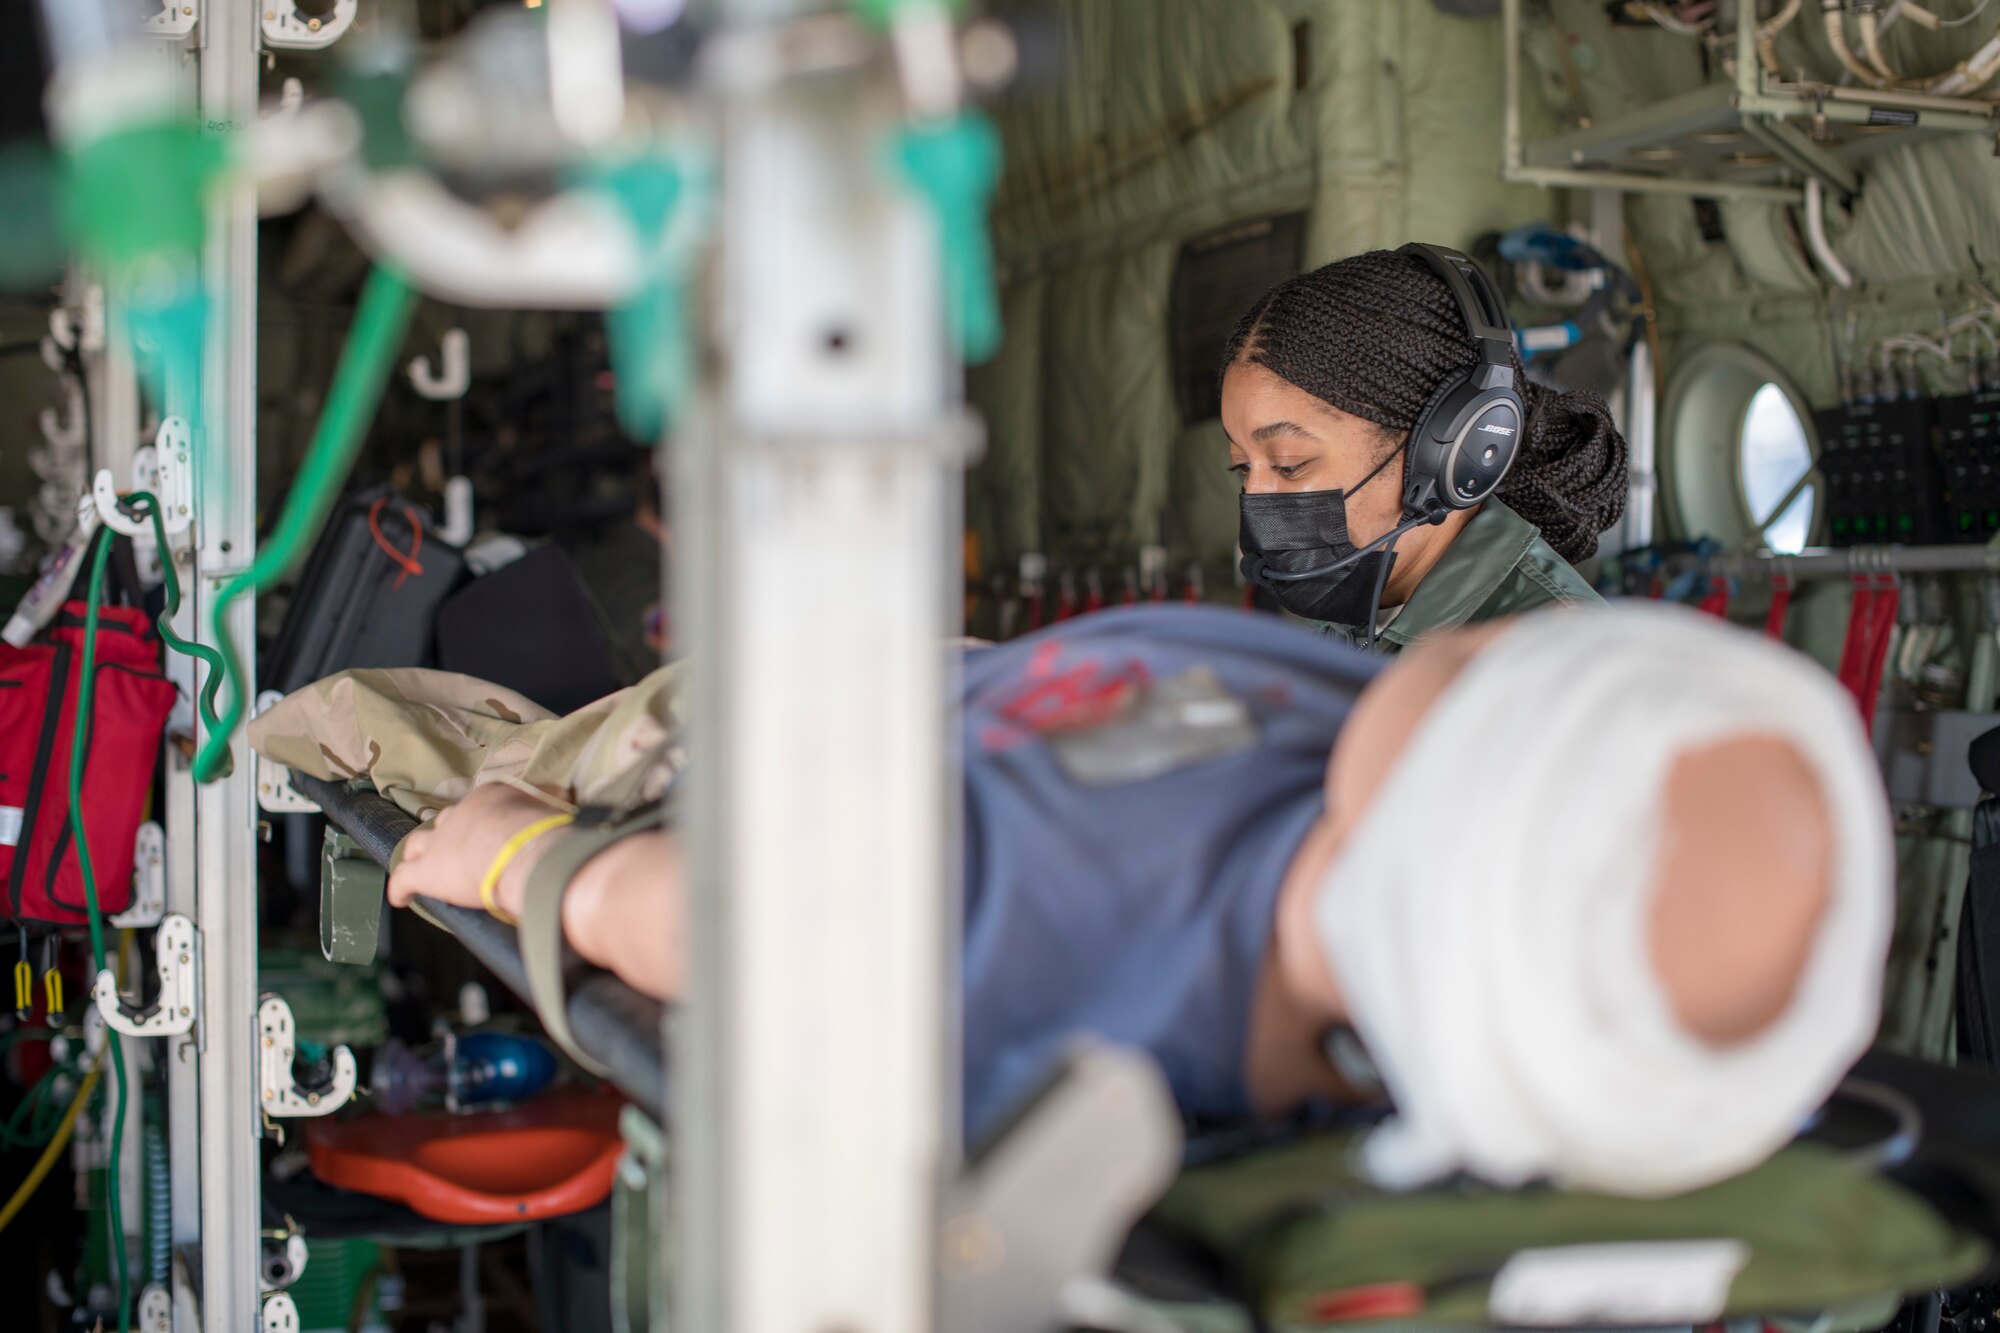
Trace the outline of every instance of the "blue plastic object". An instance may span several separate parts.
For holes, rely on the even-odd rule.
[[[1662,594],[1663,600],[1675,602],[1695,601],[1707,587],[1709,576],[1704,568],[1706,560],[1722,551],[1722,543],[1712,538],[1704,537],[1694,541],[1691,549],[1698,562],[1684,570],[1668,583]]]
[[[1568,349],[1581,340],[1583,335],[1581,327],[1574,321],[1566,320],[1562,322],[1516,329],[1515,340],[1524,360],[1531,360],[1537,356]]]
[[[1546,266],[1571,271],[1587,271],[1605,267],[1608,261],[1595,248],[1543,222],[1535,222],[1517,228],[1503,235],[1499,243],[1499,254],[1511,264],[1538,262]]]
[[[447,1099],[461,1108],[526,1101],[545,1089],[555,1080],[560,1065],[549,1046],[536,1038],[498,1031],[478,1031],[418,1052],[391,1040],[376,1053],[371,1082],[376,1103],[386,1114],[401,1114],[433,1100]]]
[[[519,1102],[539,1092],[555,1079],[558,1069],[557,1059],[547,1045],[533,1038],[501,1032],[478,1032],[461,1036],[456,1043],[456,1059],[446,1072],[460,1105],[481,1105],[499,1102]]]

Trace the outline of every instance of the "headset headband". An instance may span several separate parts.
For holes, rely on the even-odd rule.
[[[1445,281],[1457,304],[1470,334],[1479,343],[1482,361],[1493,366],[1511,366],[1514,346],[1511,324],[1500,296],[1482,267],[1467,255],[1449,248],[1421,243],[1408,243],[1398,252],[1412,255],[1423,261]]]

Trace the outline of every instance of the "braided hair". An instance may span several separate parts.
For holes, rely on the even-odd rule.
[[[1386,439],[1400,445],[1439,384],[1480,357],[1456,300],[1442,279],[1416,256],[1377,249],[1295,276],[1268,291],[1241,319],[1226,344],[1221,373],[1242,361],[1259,365],[1334,407],[1380,426]],[[1498,492],[1499,498],[1539,529],[1552,548],[1574,564],[1594,554],[1598,535],[1621,519],[1626,501],[1628,448],[1602,399],[1588,392],[1559,392],[1528,380],[1516,355],[1514,376],[1528,416],[1521,448]]]

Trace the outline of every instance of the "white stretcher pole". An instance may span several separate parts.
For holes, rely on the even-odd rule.
[[[918,1333],[935,1325],[938,1194],[956,1159],[957,779],[948,758],[945,642],[959,615],[959,475],[966,439],[943,321],[939,242],[925,207],[890,178],[881,149],[902,111],[890,71],[879,65],[732,79],[720,92],[722,212],[705,318],[714,354],[681,445],[675,509],[679,588],[696,675],[689,840],[695,852],[691,1002],[674,1022],[677,1327],[713,1333]],[[802,0],[741,0],[729,9],[741,32],[820,8]]]
[[[238,737],[232,776],[193,791],[196,901],[204,955],[200,1011],[200,1310],[204,1333],[258,1328],[261,1170],[254,1048],[257,1002],[257,895],[255,874],[258,820],[246,748]],[[210,598],[250,561],[255,549],[257,216],[254,190],[246,183],[232,183],[215,197],[205,264],[212,302],[205,362],[203,465],[197,477],[197,576],[191,580],[194,623],[208,626]],[[200,32],[200,113],[211,124],[247,125],[256,114],[260,73],[259,6],[236,1],[208,5]],[[255,679],[254,598],[245,597],[229,609],[246,681]],[[190,1164],[175,1159],[176,1191]],[[175,769],[173,782],[186,784],[185,770]]]

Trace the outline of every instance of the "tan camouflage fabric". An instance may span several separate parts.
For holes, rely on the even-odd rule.
[[[369,780],[380,794],[417,818],[427,818],[483,783],[506,782],[562,810],[588,804],[657,799],[686,757],[675,742],[684,720],[681,664],[660,667],[637,684],[560,718],[510,690],[461,674],[423,669],[357,669],[345,671],[296,691],[251,720],[249,744],[271,762],[327,780]]]

